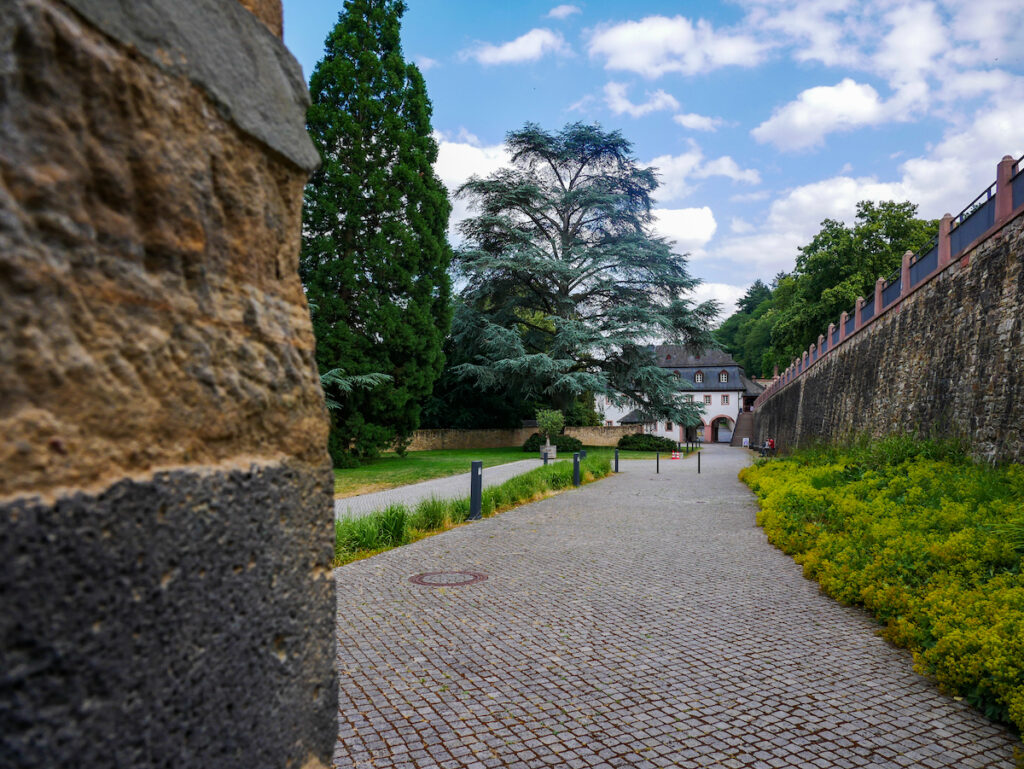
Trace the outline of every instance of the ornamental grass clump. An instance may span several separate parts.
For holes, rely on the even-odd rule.
[[[865,607],[885,625],[883,636],[913,652],[917,671],[934,677],[945,691],[962,696],[989,716],[1024,728],[1024,511],[1024,466],[994,467],[972,463],[958,445],[899,438],[859,443],[847,449],[818,449],[758,464],[741,472],[741,478],[757,493],[762,507],[757,516],[771,542],[803,564],[805,575],[818,581],[826,593],[843,602]]]
[[[427,499],[420,502],[411,511],[403,505],[397,505],[357,518],[347,518],[336,521],[336,531],[334,567],[339,566],[453,527],[467,520],[470,509],[470,499],[466,497],[454,500]],[[524,503],[535,501],[572,485],[572,461],[562,461],[524,473],[501,484],[482,490],[482,515],[487,517]],[[610,475],[611,469],[608,457],[589,457],[581,462],[581,479],[585,483]]]

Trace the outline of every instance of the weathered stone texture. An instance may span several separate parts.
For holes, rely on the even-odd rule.
[[[326,759],[334,748],[337,697],[332,677],[322,674],[334,661],[332,582],[324,577],[311,585],[311,573],[327,574],[332,543],[324,535],[323,499],[330,489],[300,466],[274,464],[233,471],[159,473],[145,481],[124,480],[96,495],[77,493],[50,504],[28,497],[3,507],[5,533],[0,540],[4,610],[0,615],[0,764],[6,767],[199,767],[210,769],[301,766],[310,752]]]
[[[224,120],[203,93],[184,78],[167,75],[86,26],[56,3],[18,0],[0,18],[4,95],[0,108],[0,306],[0,435],[0,495],[100,484],[154,467],[221,461],[235,456],[296,457],[319,465],[327,432],[321,395],[310,383],[314,344],[297,269],[301,193],[305,175]]]
[[[281,0],[239,0],[240,4],[251,12],[258,18],[278,37],[283,37],[283,12]]]
[[[326,450],[327,421],[314,360],[314,340],[297,269],[302,195],[312,148],[302,130],[305,96],[297,64],[271,31],[276,0],[246,3],[263,21],[236,3],[217,0],[7,0],[0,15],[0,436],[0,595],[0,765],[7,767],[324,767],[335,743],[337,696],[330,624],[333,618],[331,472]],[[253,75],[245,93],[222,95],[246,65]],[[274,125],[252,127],[261,110],[283,110]],[[234,67],[225,79],[215,66],[217,57]],[[260,84],[259,73],[278,73],[279,80]]]
[[[1019,216],[961,260],[929,282],[812,367],[809,371],[763,403],[756,414],[758,441],[774,436],[784,448],[819,440],[841,440],[857,433],[883,434],[898,433],[967,439],[976,458],[991,461],[1024,461],[1024,233],[1024,216]]]

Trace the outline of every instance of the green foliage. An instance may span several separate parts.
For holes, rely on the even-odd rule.
[[[445,368],[434,386],[433,394],[423,407],[421,427],[439,429],[449,428],[464,429],[518,428],[524,419],[532,418],[537,406],[534,401],[514,392],[510,392],[498,386],[486,387],[457,373],[461,365],[477,361],[480,351],[475,339],[452,334],[444,342]],[[453,328],[458,329],[465,325],[464,317],[474,314],[462,302],[455,300]]]
[[[550,442],[554,446],[561,452],[575,452],[581,450],[583,445],[580,440],[570,436],[562,434],[558,434],[551,437]],[[531,435],[523,444],[523,450],[527,452],[539,452],[541,446],[545,445],[545,437],[538,432]]]
[[[827,218],[810,243],[800,248],[793,273],[777,275],[767,296],[765,284],[757,280],[738,303],[738,310],[715,331],[715,340],[741,364],[749,375],[768,377],[776,364],[782,370],[827,331],[829,323],[837,323],[841,312],[852,310],[858,297],[871,298],[878,277],[886,277],[899,267],[905,250],[921,251],[937,233],[937,221],[915,219],[917,207],[910,203],[861,201],[857,206],[855,224],[851,227]]]
[[[342,369],[334,368],[320,375],[321,386],[325,393],[325,402],[328,409],[333,411],[341,409],[341,402],[327,393],[339,393],[344,396],[359,388],[373,388],[391,381],[392,377],[388,375],[377,373],[372,373],[361,375],[347,376]]]
[[[617,447],[621,450],[668,452],[675,451],[677,447],[677,443],[665,437],[640,433],[634,433],[621,436],[617,443]]]
[[[1020,532],[1024,530],[1024,466],[991,467],[971,463],[957,444],[915,441],[901,436],[877,442],[861,442],[845,450],[825,447],[745,469],[740,476],[759,496],[762,508],[757,518],[772,542],[803,564],[805,575],[817,580],[828,594],[844,602],[864,606],[884,623],[886,638],[913,651],[917,670],[934,677],[946,691],[961,695],[988,715],[1024,727],[1024,583]]]
[[[564,411],[565,417],[565,425],[570,426],[589,426],[594,427],[603,425],[602,415],[597,412],[595,406],[595,399],[593,393],[586,393],[578,398]]]
[[[553,437],[559,435],[563,430],[565,423],[565,419],[563,415],[560,411],[548,409],[543,409],[538,411],[536,415],[539,431],[544,437]]]
[[[419,502],[411,513],[405,505],[393,505],[382,511],[374,512],[358,518],[348,518],[336,521],[335,553],[334,566],[338,566],[389,548],[397,547],[431,533],[441,531],[465,521],[469,515],[470,502],[468,498],[453,500],[441,500],[433,498]],[[484,489],[482,496],[482,514],[488,516],[536,499],[550,492],[569,488],[572,484],[572,462],[560,461],[517,476],[499,485]],[[581,477],[584,484],[608,476],[611,471],[609,457],[587,457],[581,464]]]
[[[441,344],[450,322],[449,247],[445,236],[450,208],[445,189],[432,170],[438,147],[431,135],[431,109],[421,72],[403,59],[399,34],[405,4],[399,0],[347,0],[338,22],[326,39],[324,58],[317,64],[310,82],[311,102],[306,125],[323,161],[305,189],[300,272],[311,306],[320,372],[343,370],[349,378],[383,373],[391,379],[363,380],[363,388],[346,391],[341,377],[329,377],[325,393],[333,400],[331,454],[340,465],[371,455],[409,435],[417,427],[421,408],[443,366]]]
[[[476,353],[454,371],[484,390],[507,392],[512,398],[545,402],[564,412],[586,392],[629,397],[646,413],[681,422],[699,409],[678,399],[679,380],[657,365],[652,351],[638,340],[662,339],[699,348],[711,345],[708,325],[718,308],[711,302],[696,306],[682,297],[699,283],[687,271],[686,258],[673,253],[670,243],[651,234],[651,194],[657,185],[654,169],[638,167],[629,142],[618,132],[576,123],[552,133],[530,123],[506,136],[514,167],[496,172],[484,179],[473,177],[459,190],[477,209],[461,226],[467,245],[456,254],[456,266],[466,286],[461,295],[467,311],[458,313],[452,330],[456,346]]]

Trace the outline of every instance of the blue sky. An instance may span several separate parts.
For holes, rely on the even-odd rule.
[[[996,162],[1005,154],[1024,154],[1024,4],[1018,0],[927,1],[745,0],[738,2],[577,2],[410,0],[403,21],[403,52],[424,70],[440,147],[437,172],[452,190],[473,173],[486,174],[505,162],[501,143],[506,132],[531,121],[552,129],[577,120],[622,130],[641,162],[658,167],[663,183],[656,195],[657,231],[676,241],[677,251],[690,253],[690,270],[704,281],[695,298],[718,298],[727,314],[749,283],[792,268],[797,253],[827,217],[852,222],[857,200],[913,200],[927,218],[958,212],[994,179]],[[284,0],[285,40],[309,77],[343,3],[320,0]],[[455,201],[453,224],[467,213],[465,202]]]

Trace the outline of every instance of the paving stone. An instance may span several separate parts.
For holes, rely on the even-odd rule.
[[[680,767],[966,767],[1012,769],[1015,737],[913,672],[910,655],[879,640],[872,618],[823,596],[792,560],[768,544],[754,522],[757,503],[735,476],[750,456],[741,449],[707,447],[698,477],[694,459],[662,463],[660,475],[649,462],[633,461],[617,476],[335,570],[338,600],[339,737],[334,765],[392,767],[402,761],[426,768],[671,766]],[[482,572],[489,579],[466,587],[431,588],[408,582],[415,573],[445,570]]]

